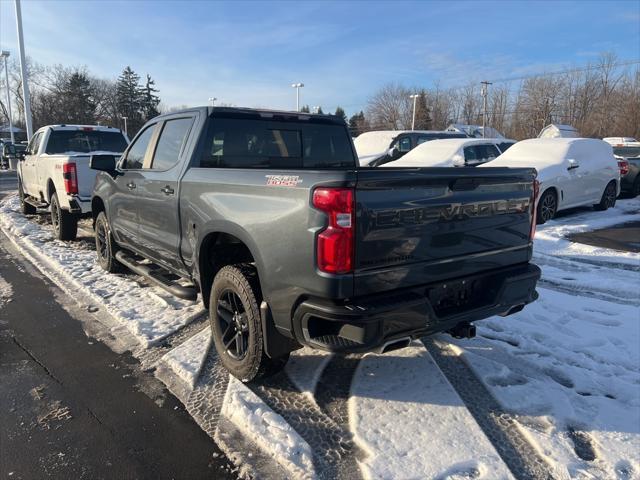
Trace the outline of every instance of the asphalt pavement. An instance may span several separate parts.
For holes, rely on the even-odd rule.
[[[6,237],[0,232],[0,276],[12,286],[12,299],[5,303],[0,297],[0,478],[23,479],[47,478],[134,479],[157,479],[234,478],[233,469],[212,439],[199,427],[177,399],[150,373],[140,372],[137,360],[128,354],[116,354],[104,344],[85,335],[77,309],[63,308],[67,297],[24,262]],[[0,172],[0,195],[16,188],[15,176],[6,172]]]

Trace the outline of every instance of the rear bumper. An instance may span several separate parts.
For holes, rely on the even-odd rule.
[[[80,215],[87,214],[91,212],[91,199],[82,199],[76,195],[68,195],[69,207],[69,212]]]
[[[540,269],[532,264],[522,264],[484,273],[353,300],[346,302],[334,302],[324,299],[310,299],[301,303],[295,311],[293,321],[295,335],[298,342],[311,347],[336,352],[351,353],[383,350],[385,345],[400,339],[417,338],[422,336],[450,330],[460,324],[483,319],[495,315],[510,315],[537,299],[536,284],[540,277]]]

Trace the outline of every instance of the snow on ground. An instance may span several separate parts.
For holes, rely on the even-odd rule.
[[[96,255],[92,244],[83,241],[65,242],[55,240],[50,225],[42,225],[19,212],[19,198],[14,195],[6,198],[0,204],[0,228],[11,238],[18,249],[61,288],[73,297],[78,291],[84,294],[102,306],[144,346],[153,345],[190,322],[202,313],[203,309],[200,303],[180,300],[156,287],[140,288],[133,275],[108,275],[96,262]]]
[[[13,295],[13,289],[10,283],[9,283],[0,275],[0,307],[10,301]]]
[[[495,479],[512,478],[509,470],[473,418],[453,388],[436,365],[421,343],[415,342],[412,346],[383,355],[369,354],[361,361],[354,378],[349,401],[349,418],[356,441],[367,454],[361,465],[367,478],[384,479],[430,478],[434,479],[473,478]]]
[[[211,344],[211,329],[207,326],[179,346],[171,350],[161,358],[161,362],[162,366],[171,370],[175,376],[185,383],[188,387],[193,388],[198,378],[200,372],[204,363]]]
[[[230,377],[227,391],[221,415],[229,419],[250,439],[290,472],[292,478],[308,479],[313,478],[314,469],[312,459],[312,452],[307,442],[279,415],[274,412],[255,394],[241,382],[233,377]]]

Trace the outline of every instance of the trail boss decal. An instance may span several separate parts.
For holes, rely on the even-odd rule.
[[[266,175],[267,182],[265,183],[269,186],[281,186],[294,187],[301,183],[302,183],[302,179],[298,176],[286,175]]]

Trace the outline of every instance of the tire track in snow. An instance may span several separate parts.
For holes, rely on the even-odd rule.
[[[356,479],[361,477],[360,471],[353,461],[353,444],[350,433],[321,410],[315,402],[297,388],[284,371],[258,382],[246,384],[249,388],[265,402],[272,410],[281,416],[309,445],[314,453],[313,460],[317,478],[324,479],[343,479],[347,480]]]
[[[364,454],[355,443],[349,428],[349,422],[348,403],[352,381],[362,355],[334,355],[325,367],[316,385],[314,397],[320,409],[336,422],[347,436],[344,445],[347,451],[343,463],[341,471],[341,478],[355,479],[363,477],[356,460],[362,458]]]
[[[552,468],[540,455],[520,431],[516,419],[503,409],[466,363],[459,357],[453,354],[452,350],[444,342],[426,336],[422,341],[429,353],[457,392],[476,421],[516,479],[526,480],[547,480],[555,478],[552,472]]]

